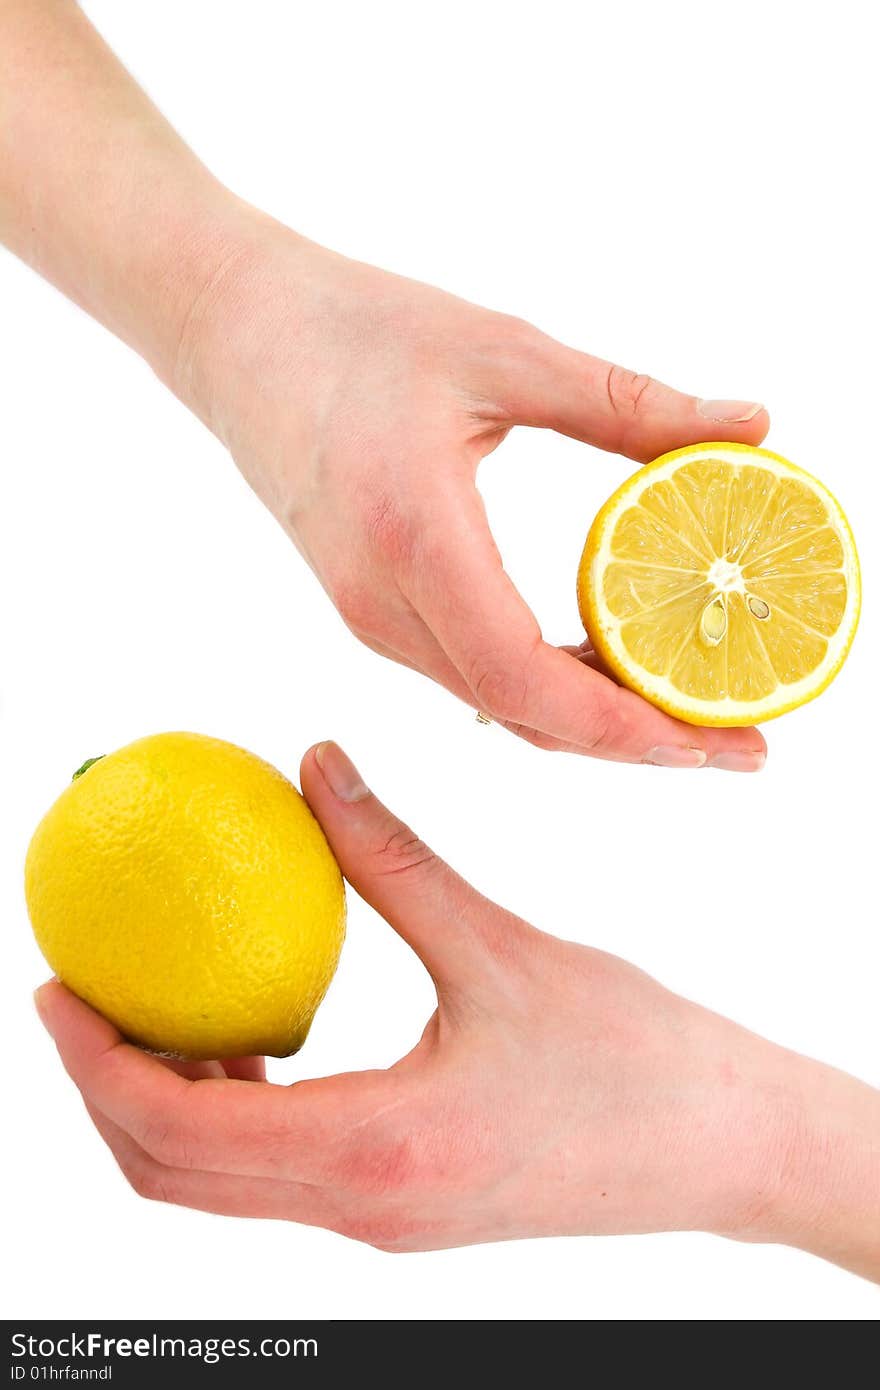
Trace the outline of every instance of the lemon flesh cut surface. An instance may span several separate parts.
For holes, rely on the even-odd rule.
[[[345,897],[340,871],[319,825],[298,790],[273,767],[235,745],[197,734],[171,733],[147,737],[83,766],[37,827],[28,852],[25,872],[27,904],[37,941],[48,962],[65,985],[112,1021],[128,1039],[162,1054],[197,1059],[263,1054],[285,1056],[299,1049],[333,975],[345,932]]]
[[[852,534],[840,505],[820,482],[776,453],[732,443],[708,443],[670,452],[633,474],[601,509],[589,532],[578,574],[578,600],[582,619],[599,656],[620,681],[672,715],[694,724],[738,726],[769,720],[815,697],[825,689],[844,662],[857,626],[860,602],[859,564]]]

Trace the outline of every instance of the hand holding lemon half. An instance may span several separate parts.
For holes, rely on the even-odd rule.
[[[854,636],[860,609],[859,563],[851,531],[839,504],[819,481],[772,451],[740,444],[708,443],[670,452],[633,474],[604,505],[590,529],[577,577],[580,613],[595,649],[610,672],[621,682],[673,716],[700,726],[749,725],[776,717],[821,694],[841,668]]]
[[[157,1052],[193,1060],[264,1054],[283,1056],[299,1050],[336,968],[345,930],[345,898],[340,871],[319,825],[299,792],[275,768],[236,746],[194,733],[166,733],[142,739],[85,766],[53,805],[33,835],[26,862],[26,896],[35,936],[48,962],[64,984],[109,1019],[129,1039]]]

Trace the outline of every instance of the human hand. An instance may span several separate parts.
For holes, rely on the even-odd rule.
[[[562,346],[526,324],[321,249],[239,201],[202,166],[114,58],[76,4],[20,2],[0,6],[0,240],[136,349],[229,446],[242,471],[300,548],[352,630],[372,648],[429,675],[534,743],[628,761],[752,770],[762,765],[766,746],[756,730],[701,730],[675,721],[593,669],[591,652],[551,647],[502,567],[475,484],[476,467],[516,423],[547,427],[642,461],[673,446],[716,437],[759,443],[769,424],[762,408],[741,402],[698,402],[647,379]]]
[[[880,1152],[880,1093],[833,1070],[785,1051],[668,991],[623,960],[545,935],[477,894],[374,798],[336,745],[325,744],[305,755],[302,786],[350,882],[414,949],[434,978],[439,1004],[416,1047],[388,1071],[351,1073],[284,1086],[262,1082],[261,1062],[169,1064],[126,1044],[113,1027],[55,981],[38,991],[38,1008],[94,1120],[135,1190],[152,1198],[230,1215],[271,1217],[324,1226],[388,1250],[418,1250],[530,1236],[694,1229],[797,1244],[880,1280],[880,1219],[876,1199]]]
[[[544,643],[538,624],[503,568],[475,482],[478,465],[517,423],[545,427],[643,462],[673,447],[718,437],[758,444],[769,423],[763,408],[744,402],[700,402],[658,383],[568,348],[527,324],[324,250],[266,219],[256,219],[250,237],[241,238],[239,212],[235,239],[223,241],[215,272],[189,314],[169,382],[227,444],[245,476],[293,539],[353,632],[373,650],[420,671],[535,744],[632,762],[752,771],[763,765],[766,744],[754,729],[700,729],[674,720],[595,669],[591,652]]]

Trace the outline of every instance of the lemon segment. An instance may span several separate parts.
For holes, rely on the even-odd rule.
[[[745,725],[773,718],[820,694],[841,668],[856,630],[860,601],[859,565],[851,530],[838,503],[820,482],[772,451],[729,443],[709,443],[671,452],[638,471],[606,502],[590,530],[579,568],[578,597],[582,619],[598,654],[621,681],[673,715],[700,725]]]

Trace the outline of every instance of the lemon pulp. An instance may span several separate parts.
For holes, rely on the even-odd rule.
[[[587,539],[578,577],[579,609],[598,653],[623,682],[682,719],[704,724],[747,724],[771,718],[819,694],[840,669],[854,634],[859,612],[859,567],[851,531],[838,503],[821,483],[777,454],[748,446],[720,443],[694,446],[665,455],[629,478],[600,511]]]

